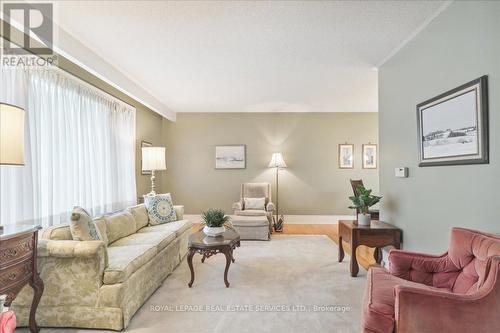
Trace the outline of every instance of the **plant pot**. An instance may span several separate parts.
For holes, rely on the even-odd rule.
[[[203,229],[203,231],[207,236],[214,237],[222,235],[225,231],[226,230],[224,226],[218,227],[211,227],[205,226]]]
[[[358,213],[358,225],[363,225],[367,226],[370,225],[371,221],[371,214],[364,214],[360,213],[359,215]]]

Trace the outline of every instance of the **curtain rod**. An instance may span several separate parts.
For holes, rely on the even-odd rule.
[[[15,31],[17,33],[22,33],[23,36],[28,37],[32,41],[38,42],[24,32],[19,30],[11,25],[7,22],[0,18],[0,25],[2,28],[0,32],[0,37],[7,41],[13,43],[22,48],[33,55],[46,60],[47,56],[36,55],[32,51],[24,49],[23,47],[16,42],[4,36],[3,29],[4,25],[9,25],[10,29]],[[62,71],[75,77],[95,88],[106,93],[131,107],[136,108],[135,106],[125,101],[121,98],[110,92],[102,89],[95,84],[68,70],[58,65],[54,66]],[[106,82],[87,71],[81,67],[60,54],[53,51],[56,56],[73,65],[80,69],[101,83],[109,88],[116,89]],[[137,101],[133,97],[127,96],[131,99],[134,100],[137,104],[141,105],[147,109],[150,110],[148,107]]]

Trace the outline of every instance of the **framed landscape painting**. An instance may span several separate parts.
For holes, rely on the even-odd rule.
[[[419,152],[419,166],[433,166],[488,163],[488,108],[487,75],[479,78],[417,105],[418,146]]]
[[[363,144],[362,147],[362,168],[365,169],[376,169],[377,167],[377,145],[375,144]]]
[[[352,144],[339,144],[338,153],[339,168],[342,169],[353,169],[354,167],[354,145]]]
[[[216,164],[215,169],[246,169],[246,145],[221,145],[220,146],[216,146],[215,155]]]

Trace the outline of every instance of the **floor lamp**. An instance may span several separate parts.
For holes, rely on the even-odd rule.
[[[25,112],[22,108],[6,103],[0,103],[0,165],[23,166],[24,164],[24,124]],[[0,224],[0,232],[3,228]]]
[[[156,196],[155,187],[156,189],[155,182],[155,171],[166,170],[165,151],[165,147],[142,147],[142,171],[151,171],[151,192],[148,193],[147,196]]]
[[[283,158],[282,154],[278,152],[279,153],[273,153],[271,160],[268,166],[268,167],[277,169],[276,170],[276,209],[275,230],[278,231],[282,231],[284,221],[284,217],[279,218],[279,170],[283,168],[286,168],[287,166]]]

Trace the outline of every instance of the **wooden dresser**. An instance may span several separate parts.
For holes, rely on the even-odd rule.
[[[6,295],[5,306],[9,307],[12,302],[24,286],[28,283],[34,290],[34,295],[31,307],[29,320],[30,330],[33,333],[40,332],[36,322],[36,310],[44,289],[43,283],[39,276],[37,268],[37,250],[38,230],[42,228],[38,226],[21,226],[4,226],[0,233],[0,295]]]

